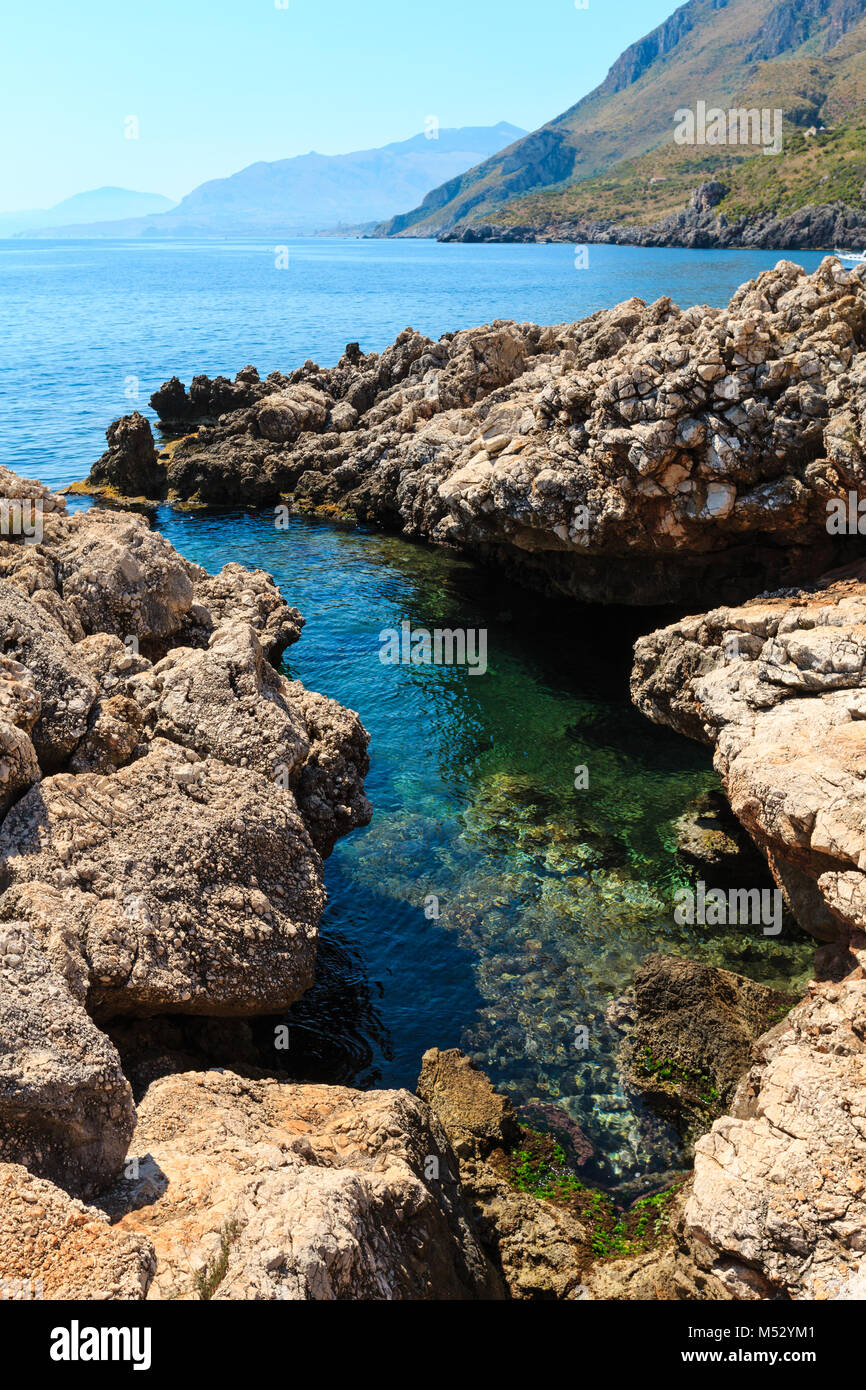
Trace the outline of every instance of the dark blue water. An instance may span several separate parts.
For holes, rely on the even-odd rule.
[[[644,722],[626,700],[630,643],[653,614],[590,611],[538,600],[461,558],[375,532],[301,520],[278,532],[270,514],[194,516],[162,509],[157,523],[179,550],[213,571],[230,559],[269,570],[308,620],[301,642],[286,655],[290,674],[359,711],[371,735],[373,823],[342,840],[325,866],[329,894],[316,987],[292,1011],[290,1065],[300,1078],[414,1087],[424,1049],[461,1045],[481,1062],[530,1118],[552,1106],[580,1125],[597,1150],[596,1177],[612,1183],[657,1177],[682,1160],[675,1136],[622,1089],[604,1010],[652,948],[688,953],[779,984],[803,972],[810,952],[801,938],[674,926],[671,893],[690,876],[676,853],[672,825],[692,797],[716,783],[706,751]],[[82,476],[102,447],[104,426],[173,373],[233,372],[246,363],[288,370],[309,356],[330,364],[350,338],[381,348],[408,322],[432,334],[505,315],[548,322],[578,316],[632,294],[722,302],[742,279],[778,259],[773,255],[590,248],[590,270],[575,271],[570,248],[321,241],[292,243],[289,271],[273,269],[273,248],[249,245],[1,244],[3,460],[57,485]],[[378,634],[406,618],[416,626],[487,628],[489,671],[472,677],[465,668],[382,666]],[[588,767],[590,787],[575,790],[574,768]],[[138,399],[123,398],[136,377]]]

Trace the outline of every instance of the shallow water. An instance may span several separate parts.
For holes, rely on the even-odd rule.
[[[665,1171],[681,1160],[675,1136],[622,1090],[613,1062],[616,1038],[603,1019],[604,1007],[627,986],[635,965],[650,949],[691,954],[780,985],[806,968],[810,947],[789,923],[780,938],[763,937],[759,928],[723,929],[676,927],[670,895],[689,875],[675,854],[671,824],[692,797],[717,783],[706,750],[648,724],[625,700],[630,642],[656,615],[619,609],[599,612],[510,592],[500,578],[458,558],[390,536],[299,519],[278,532],[270,514],[198,517],[162,510],[160,528],[182,552],[212,570],[230,557],[273,572],[287,598],[308,617],[302,639],[285,654],[289,673],[360,711],[372,738],[368,792],[376,810],[372,824],[341,841],[325,867],[330,903],[323,924],[324,952],[318,985],[294,1010],[289,1066],[310,1078],[414,1087],[423,1051],[430,1046],[463,1046],[524,1106],[554,1104],[579,1125],[599,1152],[593,1175],[609,1184]],[[489,670],[482,676],[457,667],[382,665],[379,634],[409,618],[414,626],[486,628]],[[574,769],[585,765],[590,786],[576,791]]]
[[[425,1048],[462,1046],[507,1088],[528,1119],[549,1105],[578,1123],[597,1151],[590,1177],[621,1189],[656,1180],[683,1160],[676,1137],[621,1088],[614,1063],[615,1037],[602,1016],[648,950],[686,952],[781,986],[806,971],[812,949],[790,922],[779,939],[748,929],[685,928],[674,925],[671,893],[690,876],[676,855],[671,824],[695,795],[716,783],[707,751],[647,723],[627,702],[630,642],[666,617],[639,610],[601,612],[543,601],[452,555],[374,532],[300,520],[277,532],[271,515],[194,516],[162,509],[157,522],[181,552],[216,571],[229,559],[268,569],[308,620],[301,642],[286,654],[290,674],[359,711],[372,735],[368,791],[375,808],[373,823],[340,842],[325,867],[329,896],[315,988],[292,1010],[289,1065],[301,1078],[414,1087]],[[254,244],[0,243],[0,457],[17,470],[58,486],[84,476],[103,447],[106,423],[137,406],[170,374],[233,373],[247,362],[288,371],[309,356],[331,364],[350,338],[379,350],[408,322],[432,335],[502,316],[552,322],[575,318],[632,295],[722,304],[741,281],[777,261],[777,253],[700,253],[593,246],[588,270],[575,270],[571,248],[322,241],[292,243],[289,272],[275,272],[272,247]],[[486,628],[489,670],[474,677],[465,668],[384,666],[378,634],[406,618],[415,626]],[[587,766],[589,787],[574,789],[576,766]],[[818,254],[790,254],[811,269]]]

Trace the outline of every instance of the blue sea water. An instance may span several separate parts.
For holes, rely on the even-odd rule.
[[[529,1120],[560,1114],[581,1127],[597,1152],[591,1175],[613,1186],[657,1181],[683,1159],[676,1137],[623,1088],[615,1063],[616,1039],[604,1012],[650,949],[691,954],[780,985],[803,973],[809,948],[790,922],[779,939],[744,930],[676,927],[671,895],[691,874],[676,853],[673,823],[693,797],[716,784],[707,751],[645,723],[626,699],[630,644],[658,615],[618,610],[600,614],[521,593],[466,559],[372,530],[298,519],[279,532],[268,514],[193,515],[162,508],[155,522],[182,552],[213,571],[230,559],[269,570],[308,620],[301,641],[286,654],[290,674],[359,711],[371,735],[372,824],[342,840],[325,866],[329,896],[316,986],[291,1012],[291,1051],[273,1057],[301,1078],[414,1087],[424,1049],[461,1045],[506,1087]],[[590,247],[588,269],[577,269],[568,246],[474,246],[324,240],[289,242],[287,269],[277,269],[275,247],[249,243],[0,242],[0,460],[56,486],[83,477],[104,446],[104,428],[116,415],[147,406],[149,393],[170,375],[233,374],[246,363],[288,371],[308,358],[330,365],[351,339],[380,350],[408,323],[432,335],[500,317],[554,322],[577,318],[630,296],[722,304],[742,281],[775,263],[778,254]],[[415,626],[487,628],[489,671],[480,677],[458,668],[384,666],[379,659],[379,633],[408,617]],[[588,767],[589,788],[575,789],[575,767]],[[820,255],[790,253],[810,270]]]

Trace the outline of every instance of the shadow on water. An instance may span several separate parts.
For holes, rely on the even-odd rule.
[[[674,823],[692,801],[718,786],[708,750],[648,723],[627,700],[634,638],[675,616],[650,609],[592,609],[533,595],[456,555],[367,529],[339,528],[304,518],[277,532],[270,514],[187,515],[164,510],[158,523],[178,549],[213,572],[229,559],[268,570],[308,619],[301,640],[285,654],[290,675],[359,711],[371,735],[368,794],[375,808],[373,822],[340,841],[324,867],[328,896],[316,985],[288,1014],[289,1050],[271,1063],[309,1080],[414,1088],[425,1049],[460,1046],[476,1059],[526,1114],[559,1114],[593,1146],[592,1176],[619,1189],[656,1181],[683,1162],[678,1137],[624,1088],[616,1065],[618,1036],[605,1017],[610,1002],[628,986],[636,966],[650,950],[690,955],[780,985],[807,971],[811,948],[790,921],[777,939],[750,927],[684,927],[673,920],[673,893],[699,875],[678,853]],[[458,666],[382,664],[380,634],[408,619],[414,627],[485,628],[488,670],[482,675]],[[273,1019],[259,1026],[259,1043],[273,1054]]]

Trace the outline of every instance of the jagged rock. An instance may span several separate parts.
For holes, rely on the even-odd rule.
[[[248,766],[274,782],[283,772],[285,786],[291,785],[292,776],[311,750],[303,717],[290,693],[291,687],[265,660],[256,634],[245,621],[235,621],[215,630],[205,651],[177,646],[149,672],[136,682],[136,695],[154,735],[164,737],[203,756],[211,755],[235,766]]]
[[[90,1300],[143,1300],[156,1263],[151,1244],[145,1237],[113,1228],[104,1213],[70,1196],[50,1182],[35,1176],[18,1164],[0,1163],[0,1295],[3,1299]]]
[[[434,1110],[459,1158],[486,1158],[494,1148],[506,1148],[515,1142],[519,1134],[517,1119],[509,1099],[495,1089],[487,1076],[464,1054],[457,1049],[441,1050],[434,1048],[424,1053],[417,1094]]]
[[[665,297],[648,306],[636,298],[578,322],[550,328],[499,321],[432,341],[407,328],[383,354],[346,354],[332,370],[309,363],[265,389],[248,408],[237,409],[178,443],[167,468],[171,496],[207,503],[267,505],[294,493],[297,501],[353,514],[498,561],[530,584],[594,602],[685,602],[698,582],[735,601],[773,583],[801,582],[856,551],[857,541],[827,534],[827,500],[866,492],[866,426],[862,402],[866,371],[866,271],[827,258],[811,276],[787,260],[742,286],[725,309],[697,306],[681,311]]]
[[[157,1253],[157,1270],[148,1292],[149,1298],[292,1300],[468,1299],[494,1297],[502,1291],[478,1244],[456,1178],[456,1163],[441,1127],[422,1102],[403,1091],[356,1092],[343,1087],[303,1086],[214,1071],[166,1077],[153,1083],[142,1101],[133,1147],[138,1157],[138,1175],[118,1182],[103,1202],[115,1220],[114,1230],[150,1238]]]
[[[106,430],[108,449],[95,464],[92,471],[93,480],[128,497],[144,496],[151,497],[158,494],[165,484],[165,473],[159,462],[149,421],[136,410],[131,415],[115,420]]]
[[[859,566],[850,575],[831,576],[810,590],[787,591],[684,620],[638,641],[631,687],[636,704],[655,722],[668,724],[687,735],[715,745],[714,760],[735,813],[767,856],[772,870],[801,925],[821,940],[846,939],[850,931],[866,926],[866,811],[863,770],[866,753],[866,585]]]
[[[131,1089],[122,1072],[116,1050],[70,993],[64,979],[56,973],[25,923],[13,921],[0,926],[0,1163],[20,1163],[39,1176],[48,1178],[78,1196],[88,1196],[107,1186],[118,1175],[136,1122]]]
[[[4,656],[27,670],[27,680],[40,702],[38,717],[23,732],[28,733],[42,770],[52,770],[66,761],[86,732],[89,712],[98,695],[98,687],[86,666],[77,658],[74,645],[44,609],[27,599],[10,583],[0,580],[0,644]],[[26,748],[18,739],[18,765],[23,775],[28,763]]]
[[[36,753],[29,735],[41,712],[41,699],[26,668],[10,658],[0,655],[0,814],[5,811],[18,794],[38,779],[40,774]]]
[[[297,804],[314,844],[321,855],[327,857],[338,839],[355,827],[366,825],[372,817],[372,807],[364,792],[364,779],[369,769],[368,745],[369,737],[358,715],[353,711],[315,692],[308,691],[298,682],[283,681],[281,686],[285,697],[303,716],[309,741],[309,752],[300,767],[293,788]]]
[[[121,637],[160,642],[176,634],[193,601],[193,586],[186,564],[166,539],[151,529],[145,518],[133,513],[118,513],[93,509],[70,517],[65,534],[55,548],[57,574],[63,598],[74,608],[86,633],[106,632]]]
[[[119,694],[109,697],[100,697],[91,708],[87,732],[69,762],[69,770],[75,773],[88,772],[107,774],[129,761],[140,746],[144,720],[142,710],[136,701]]]
[[[319,919],[324,903],[321,866],[290,794],[249,769],[235,768],[158,739],[145,756],[109,776],[59,774],[41,781],[9,811],[0,831],[0,847],[8,885],[43,884],[61,892],[89,967],[89,1009],[96,1014],[181,1012],[237,1015],[282,1011],[311,985]]]
[[[271,576],[262,570],[250,571],[235,562],[228,562],[217,575],[211,576],[198,566],[188,565],[187,570],[194,584],[193,603],[177,635],[175,645],[206,646],[214,630],[228,619],[242,618],[254,628],[265,655],[275,663],[287,647],[299,639],[304,625],[304,619],[298,610],[287,603]]]
[[[864,1168],[866,1161],[863,1094],[866,1081],[866,984],[861,977],[838,984],[814,985],[806,999],[757,1044],[758,1061],[741,1087],[730,1114],[719,1119],[696,1146],[694,1190],[686,1208],[686,1227],[693,1241],[703,1242],[714,1273],[737,1298],[847,1299],[860,1296],[864,1274],[863,1233],[866,1223]]]
[[[702,1132],[729,1102],[750,1061],[752,1045],[797,999],[729,971],[688,959],[651,954],[638,966],[630,995],[631,1019],[621,1051],[621,1070],[630,1085],[642,1093],[652,1107],[673,1121],[686,1135]]]
[[[434,1048],[424,1053],[417,1091],[441,1122],[458,1157],[461,1185],[472,1203],[472,1212],[485,1248],[502,1276],[511,1299],[568,1299],[580,1296],[582,1271],[591,1261],[587,1230],[569,1210],[515,1189],[507,1180],[498,1162],[520,1139],[520,1129],[510,1101],[493,1087],[488,1077],[457,1049],[441,1051]]]

